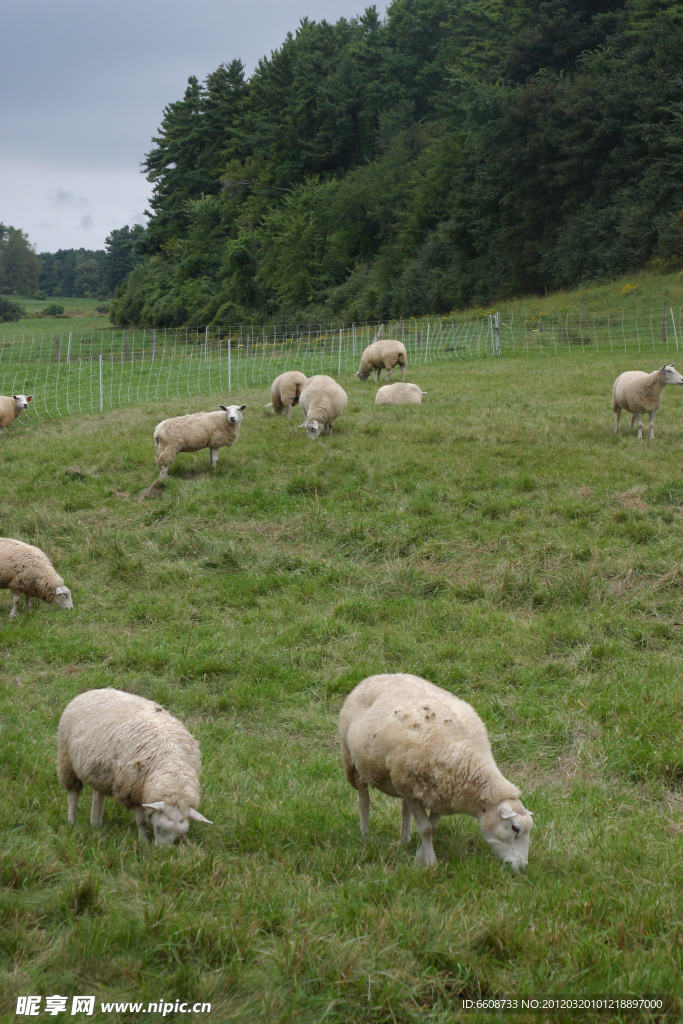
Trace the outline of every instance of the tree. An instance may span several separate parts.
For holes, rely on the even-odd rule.
[[[132,228],[127,225],[120,229],[113,230],[105,241],[105,269],[106,285],[109,291],[113,292],[125,279],[130,273],[144,258],[138,249],[145,237],[145,228],[139,224],[135,224]]]
[[[30,296],[36,290],[40,272],[40,266],[35,252],[35,248],[30,242],[27,235],[20,229],[0,223],[0,291],[8,293],[17,293]]]

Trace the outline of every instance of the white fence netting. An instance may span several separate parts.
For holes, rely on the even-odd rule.
[[[357,370],[363,349],[377,337],[401,339],[407,349],[409,369],[439,361],[519,355],[598,352],[651,354],[676,353],[681,342],[681,309],[658,309],[618,314],[555,315],[527,314],[522,318],[498,313],[382,323],[211,328],[106,331],[17,334],[0,338],[0,394],[32,394],[33,401],[21,420],[98,412],[177,396],[219,393],[226,395],[268,385],[278,374],[291,369],[342,377]]]

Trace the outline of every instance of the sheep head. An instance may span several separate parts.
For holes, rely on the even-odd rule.
[[[235,405],[225,406],[221,404],[219,408],[227,413],[227,421],[232,424],[236,424],[241,422],[243,418],[242,413],[247,407],[246,405],[239,406]]]
[[[527,866],[530,834],[533,823],[532,816],[518,799],[504,800],[494,807],[483,809],[479,816],[479,823],[485,839],[495,854],[505,863],[509,864],[514,871],[524,870]]]
[[[152,802],[141,805],[150,812],[149,819],[153,828],[155,845],[172,845],[176,840],[187,833],[190,819],[209,824],[213,824],[195,809],[191,808],[184,810],[173,804],[163,801]]]
[[[665,364],[660,368],[659,373],[664,377],[664,384],[675,384],[679,385],[683,384],[683,376],[676,371],[673,364]]]
[[[302,424],[300,424],[300,428],[305,428],[309,439],[313,440],[318,438],[324,429],[323,425],[316,419],[308,419]]]
[[[56,587],[53,601],[60,607],[68,610],[73,608],[73,600],[70,590],[64,585]]]
[[[19,395],[13,395],[12,397],[19,410],[22,411],[27,408],[29,403],[31,402],[33,396]]]

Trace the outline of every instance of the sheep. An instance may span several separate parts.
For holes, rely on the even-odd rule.
[[[289,417],[293,406],[299,404],[300,395],[308,380],[304,374],[298,371],[288,371],[278,376],[273,382],[270,389],[271,401],[265,408],[272,407],[274,412],[280,416],[284,410],[285,415]]]
[[[359,370],[354,374],[362,381],[366,381],[372,371],[376,383],[380,382],[382,368],[386,368],[389,382],[390,381],[392,368],[398,364],[401,368],[401,380],[405,381],[407,362],[407,356],[405,346],[399,341],[388,339],[379,339],[370,344],[363,352]]]
[[[423,398],[427,393],[422,391],[418,385],[410,383],[396,383],[389,385],[385,385],[377,391],[374,404],[381,405],[421,404]]]
[[[0,588],[12,590],[13,600],[9,617],[16,617],[21,594],[26,596],[26,608],[30,609],[32,596],[50,603],[54,603],[64,609],[73,609],[73,602],[70,590],[64,584],[64,580],[56,572],[47,555],[39,548],[14,539],[0,537]]]
[[[343,759],[347,780],[358,792],[361,835],[369,834],[370,785],[391,796],[402,798],[401,842],[410,842],[411,822],[414,817],[422,841],[415,860],[419,865],[432,866],[437,863],[431,841],[441,815],[463,813],[478,818],[483,835],[495,854],[517,871],[526,867],[532,818],[519,799],[520,789],[504,778],[494,762],[485,725],[469,704],[416,675],[406,674],[385,674],[368,677],[347,696],[339,716]]]
[[[74,698],[66,707],[59,721],[57,768],[58,778],[67,791],[69,823],[75,824],[80,793],[85,782],[94,788],[90,824],[101,825],[105,798],[111,796],[133,811],[140,840],[147,842],[149,822],[152,826],[155,844],[171,845],[177,838],[187,833],[190,819],[209,824],[213,824],[196,810],[200,798],[199,781],[201,759],[198,743],[181,722],[156,702],[111,688],[88,690]]]
[[[638,423],[638,440],[642,439],[643,424],[641,413],[649,412],[649,437],[654,440],[654,416],[661,403],[662,388],[667,384],[683,385],[683,377],[674,368],[674,364],[664,364],[660,369],[648,374],[643,371],[626,371],[615,380],[612,393],[612,408],[615,414],[615,433],[618,433],[621,413],[622,409],[632,414],[630,429],[633,429],[634,421]]]
[[[2,433],[2,429],[12,424],[32,400],[33,396],[19,395],[14,395],[10,397],[6,396],[0,396],[0,436]]]
[[[328,435],[332,430],[332,422],[347,408],[348,400],[346,392],[333,378],[325,375],[316,375],[309,379],[305,387],[300,394],[300,404],[306,416],[306,420],[300,427],[305,428],[309,439],[317,439],[323,431]]]
[[[219,411],[195,413],[164,420],[158,424],[154,431],[154,438],[156,447],[155,460],[160,468],[159,479],[164,480],[172,463],[179,452],[192,452],[207,448],[210,452],[210,463],[213,468],[217,466],[218,449],[225,446],[230,447],[234,444],[239,436],[243,410],[248,406],[229,406],[219,405]]]

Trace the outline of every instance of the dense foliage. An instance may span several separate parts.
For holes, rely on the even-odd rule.
[[[85,297],[106,294],[108,290],[106,284],[106,254],[104,250],[89,250],[81,249],[61,249],[54,253],[39,253],[38,258],[40,265],[39,291],[46,297]]]
[[[277,317],[363,319],[447,311],[478,301],[563,287],[652,265],[671,268],[683,265],[683,66],[683,9],[676,0],[427,0],[394,0],[382,22],[373,7],[354,20],[315,24],[307,20],[246,79],[240,61],[221,66],[202,83],[191,77],[184,98],[169,105],[144,166],[153,188],[149,229],[137,246],[148,258],[130,273],[113,304],[117,323],[159,326]]]
[[[26,234],[22,230],[0,222],[0,293],[11,294],[31,294],[36,288],[40,270],[40,266],[35,251]]]
[[[0,296],[0,322],[5,322],[18,321],[21,317],[25,315],[25,309],[21,304],[4,297]]]

